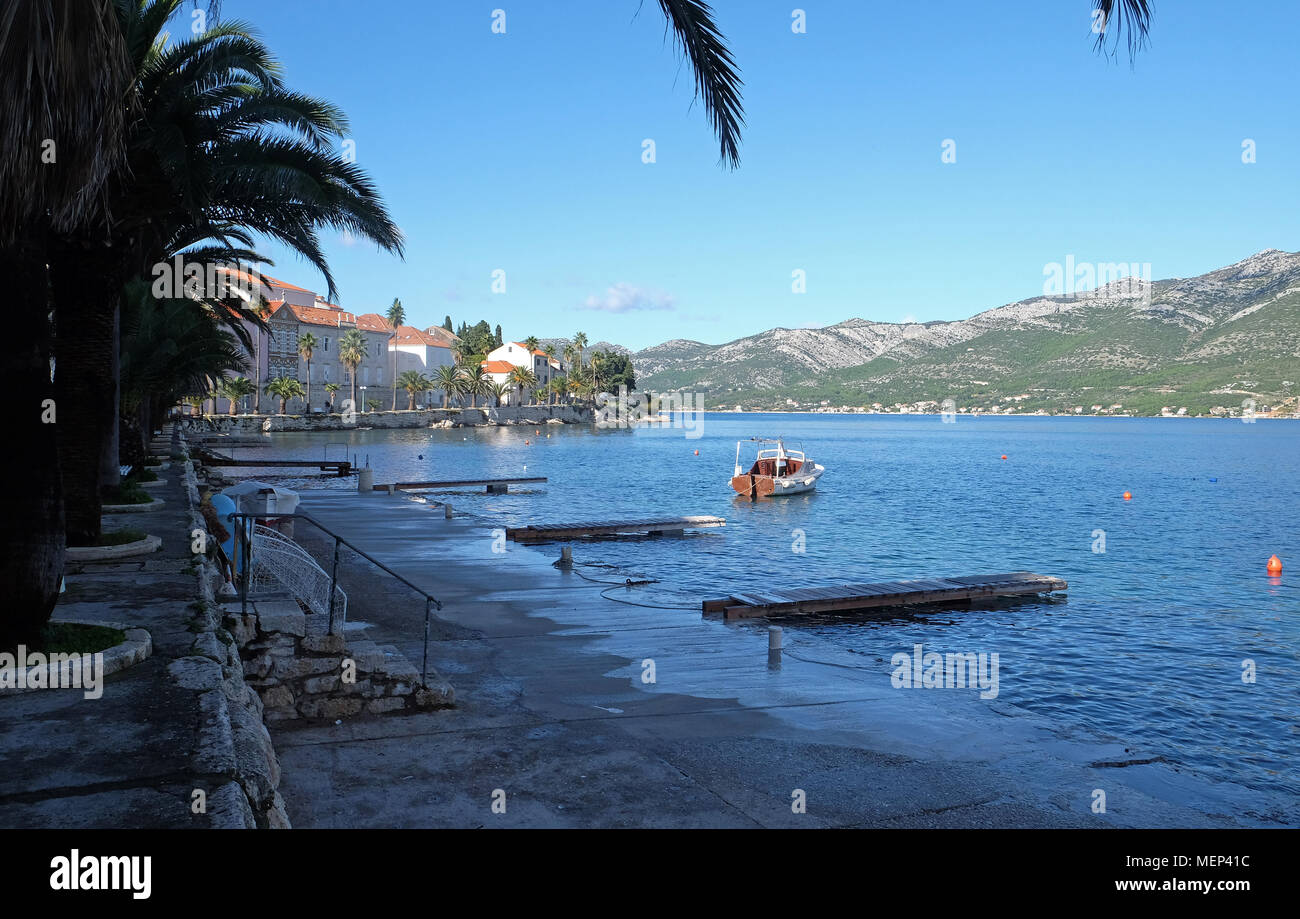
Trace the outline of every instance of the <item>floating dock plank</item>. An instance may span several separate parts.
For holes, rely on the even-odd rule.
[[[938,604],[999,596],[1023,596],[1068,590],[1068,583],[1062,579],[1025,572],[907,580],[816,588],[778,589],[748,592],[702,601],[703,613],[723,613],[726,618],[777,617],[911,605]]]
[[[517,477],[513,478],[492,478],[461,480],[449,480],[379,484],[373,485],[374,491],[417,490],[424,490],[445,488],[485,486],[488,494],[507,493],[510,485],[537,483],[545,483],[549,480],[545,477]]]
[[[688,529],[725,526],[725,518],[712,516],[689,516],[685,517],[622,521],[579,523],[561,523],[530,525],[526,527],[505,529],[507,539],[523,542],[553,541],[587,537],[645,534],[651,535],[682,532]]]
[[[196,448],[196,452],[203,465],[215,467],[265,467],[316,468],[322,471],[332,471],[341,476],[352,475],[352,463],[346,460],[280,460],[236,459],[219,454],[205,448]]]

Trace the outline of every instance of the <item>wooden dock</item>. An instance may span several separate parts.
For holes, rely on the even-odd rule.
[[[487,494],[503,494],[508,492],[509,486],[536,483],[545,483],[549,480],[545,477],[517,477],[513,478],[493,478],[462,480],[449,480],[379,484],[373,485],[374,491],[423,490],[449,488],[485,486]]]
[[[738,593],[733,596],[703,601],[703,613],[721,613],[728,619],[759,617],[779,617],[838,611],[851,611],[902,606],[951,603],[975,599],[1003,596],[1022,596],[1067,590],[1067,582],[1058,578],[1025,572],[839,585],[819,588],[781,589]]]
[[[349,476],[353,471],[351,462],[347,460],[282,460],[236,459],[219,454],[202,447],[194,449],[203,465],[215,467],[263,467],[316,468],[324,472],[329,471],[341,476]]]
[[[593,537],[632,535],[681,535],[688,529],[725,526],[726,518],[711,516],[688,516],[675,518],[583,523],[563,523],[532,525],[526,527],[505,529],[507,539],[522,542],[541,542]]]

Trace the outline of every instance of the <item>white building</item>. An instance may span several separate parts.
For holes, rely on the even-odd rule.
[[[537,380],[537,386],[525,390],[523,400],[525,404],[533,400],[538,389],[546,386],[563,369],[560,361],[548,357],[544,351],[536,349],[531,350],[524,344],[517,342],[508,342],[487,354],[483,364],[484,371],[495,381],[513,388],[507,401],[512,405],[518,397],[518,390],[509,383],[509,375],[513,367],[522,367],[532,371]]]

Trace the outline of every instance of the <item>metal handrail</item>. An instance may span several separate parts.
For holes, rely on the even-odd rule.
[[[311,524],[335,540],[331,574],[328,634],[335,635],[335,606],[340,547],[344,545],[389,575],[418,593],[425,598],[425,614],[421,682],[427,686],[428,649],[432,609],[442,610],[442,604],[437,598],[392,569],[309,515],[300,513],[280,514],[258,514],[236,513],[228,516],[231,521],[248,521],[242,525],[236,524],[235,531],[238,544],[235,551],[242,556],[242,568],[240,581],[241,595],[241,613],[246,615],[252,558],[251,528],[255,520],[289,519],[303,520]]]

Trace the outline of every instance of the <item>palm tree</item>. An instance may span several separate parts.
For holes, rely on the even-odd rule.
[[[52,326],[49,320],[48,236],[78,226],[91,210],[106,178],[124,155],[123,124],[128,111],[121,105],[130,71],[112,0],[30,0],[24,3],[5,3],[0,14],[0,144],[0,275],[6,279],[5,333],[0,344],[0,389],[14,405],[51,406],[57,404],[51,373]],[[0,453],[0,480],[23,483],[9,495],[0,527],[0,594],[6,601],[0,620],[0,649],[36,642],[57,601],[66,554],[64,491],[57,452],[64,425],[47,423],[39,411],[14,412],[5,429],[23,449]],[[53,164],[41,153],[57,150]]]
[[[481,395],[486,396],[490,393],[489,388],[491,381],[483,368],[479,367],[474,369],[466,369],[467,386],[466,391],[471,397],[471,408],[477,408],[477,397]]]
[[[398,379],[398,384],[407,391],[409,397],[408,410],[415,410],[415,398],[418,393],[428,391],[434,383],[428,377],[415,370],[407,370],[402,373]]]
[[[503,398],[509,393],[510,387],[506,384],[490,381],[487,385],[489,394],[494,398],[497,407],[501,406]]]
[[[153,297],[146,283],[138,279],[127,285],[123,297],[121,353],[122,427],[133,435],[122,440],[123,462],[138,466],[144,461],[155,420],[172,404],[189,395],[189,404],[202,404],[203,399],[189,394],[208,391],[214,381],[245,367],[246,355],[236,337],[212,313],[197,309],[186,299],[161,299]]]
[[[582,367],[584,360],[584,353],[588,343],[588,336],[583,332],[579,331],[574,335],[573,346],[576,356],[577,366]]]
[[[248,378],[239,376],[225,378],[218,384],[216,391],[230,401],[229,414],[233,416],[238,414],[238,404],[241,399],[255,392],[255,386]]]
[[[530,353],[531,354],[538,349],[539,340],[536,336],[530,335],[522,342]]]
[[[444,409],[448,408],[448,400],[450,395],[458,394],[463,371],[455,365],[440,365],[437,369],[433,378],[434,382],[442,391]]]
[[[49,262],[56,321],[67,333],[59,336],[59,364],[71,371],[58,376],[59,402],[69,416],[60,437],[65,487],[69,492],[69,528],[83,535],[99,534],[99,485],[116,481],[117,324],[123,283],[178,254],[192,263],[263,260],[250,248],[254,234],[285,244],[323,272],[332,298],[336,288],[317,235],[320,227],[340,228],[400,254],[401,237],[366,175],[339,150],[336,140],[348,134],[346,119],[333,105],[286,90],[271,52],[239,23],[217,23],[204,32],[172,43],[163,33],[172,14],[180,12],[189,0],[119,0],[115,4],[132,74],[126,101],[131,108],[125,131],[127,157],[115,170],[84,224],[52,238]],[[222,312],[237,324],[241,315],[253,315],[260,331],[266,324],[254,314],[262,306],[254,297],[250,311]],[[260,333],[254,375],[260,383]]]
[[[306,384],[305,399],[308,413],[311,413],[311,361],[317,341],[313,333],[307,332],[299,336],[297,343],[298,352],[306,362]]]
[[[525,387],[530,389],[537,385],[537,379],[534,373],[528,368],[515,366],[511,371],[509,375],[509,382],[517,388],[519,393],[519,404],[523,404],[524,395],[523,395]]]
[[[335,382],[328,382],[324,384],[324,388],[327,394],[327,408],[332,410],[334,403],[336,394],[340,388],[339,384]]]
[[[289,399],[302,397],[304,393],[303,386],[297,379],[285,376],[280,376],[269,382],[266,388],[267,393],[277,397],[280,402],[280,414],[286,414],[287,403]]]
[[[398,353],[395,345],[395,341],[398,327],[405,323],[406,315],[400,300],[396,297],[386,314],[386,320],[392,331],[390,338],[393,361],[393,379],[392,410],[396,411],[397,385],[397,359]]]
[[[351,400],[354,411],[357,407],[356,396],[356,385],[357,369],[367,355],[367,342],[359,330],[354,328],[347,331],[339,341],[338,352],[340,361],[349,369],[351,381]]]

